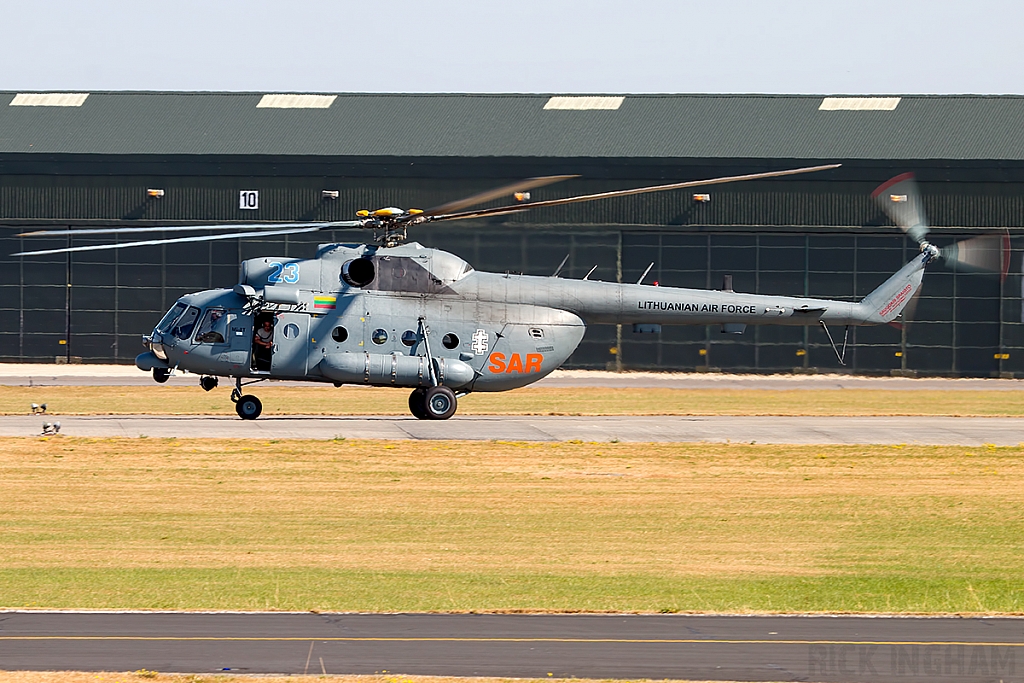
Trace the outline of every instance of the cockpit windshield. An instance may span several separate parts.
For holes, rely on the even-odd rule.
[[[173,326],[170,332],[179,339],[185,340],[189,339],[196,324],[199,313],[199,308],[193,306],[189,308]]]
[[[160,331],[167,331],[188,307],[185,303],[177,302],[165,315],[157,325],[156,329]]]

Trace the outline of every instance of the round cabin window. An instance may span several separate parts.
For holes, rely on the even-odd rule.
[[[371,338],[374,344],[381,345],[388,341],[388,334],[386,330],[378,328],[372,334]]]
[[[450,349],[454,349],[458,347],[460,341],[457,335],[453,333],[447,333],[442,339],[442,343],[445,348]]]
[[[292,323],[288,323],[284,328],[283,332],[285,337],[289,339],[294,339],[298,337],[299,333],[299,328],[296,324]]]
[[[403,344],[410,347],[414,345],[418,339],[417,333],[411,330],[406,330],[402,335],[401,340]]]
[[[333,329],[331,335],[334,340],[339,343],[346,341],[348,337],[348,333],[346,329],[342,326],[338,326]]]

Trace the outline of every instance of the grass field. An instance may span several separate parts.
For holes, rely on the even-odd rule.
[[[773,390],[526,387],[512,392],[471,394],[459,402],[459,414],[540,415],[938,415],[961,416],[1024,416],[1024,391],[906,390],[845,389],[841,390]],[[233,414],[234,408],[229,399],[230,387],[223,387],[206,394],[199,387],[127,386],[0,387],[0,414],[27,414],[31,403],[46,403],[53,414]],[[264,414],[350,415],[355,414],[408,414],[408,390],[386,388],[258,385],[250,389],[264,403]]]
[[[373,611],[827,611],[1024,613],[1024,465],[1022,448],[765,446],[761,445],[444,442],[91,439],[0,438],[0,607],[342,610]]]

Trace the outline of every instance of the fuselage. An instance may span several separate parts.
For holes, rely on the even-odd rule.
[[[262,258],[242,262],[240,283],[232,289],[210,290],[181,297],[146,341],[151,351],[136,360],[140,368],[174,367],[212,376],[288,379],[401,386],[425,386],[437,381],[462,391],[498,391],[520,387],[542,378],[566,361],[582,339],[587,324],[706,324],[743,325],[874,324],[886,322],[897,314],[919,284],[924,263],[911,262],[865,300],[854,302],[480,272],[455,255],[412,243],[394,247],[323,245],[314,259]],[[268,326],[271,344],[261,345],[257,331]]]

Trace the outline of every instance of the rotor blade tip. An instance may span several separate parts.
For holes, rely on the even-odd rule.
[[[896,176],[883,183],[871,193],[872,198],[876,198],[894,185],[907,180],[912,180],[915,178],[914,173],[908,172]]]

